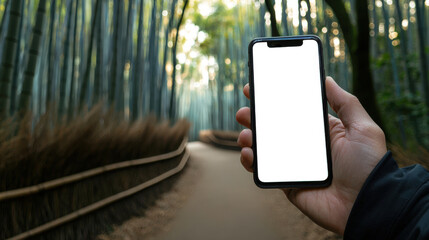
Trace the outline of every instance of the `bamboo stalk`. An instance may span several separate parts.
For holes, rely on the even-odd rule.
[[[266,8],[267,6],[267,11],[268,11],[270,15],[271,27],[271,36],[280,36],[280,32],[277,25],[276,19],[276,15],[274,7],[274,3],[270,0],[265,0]]]
[[[0,26],[0,56],[2,56],[2,52],[4,44],[5,36],[7,29],[8,28],[4,25],[8,24],[9,12],[10,4],[10,0],[6,0],[6,1],[4,4],[4,10],[1,21]],[[21,7],[25,5],[23,4],[22,4]],[[21,12],[23,12],[22,10]]]
[[[161,108],[164,101],[163,96],[163,90],[165,87],[167,79],[166,69],[166,65],[168,56],[168,45],[169,33],[170,33],[173,26],[174,19],[175,15],[175,11],[177,2],[177,0],[173,0],[170,6],[170,15],[167,28],[166,27],[165,34],[164,49],[163,56],[163,60],[161,72],[161,79],[160,77],[161,82],[158,94],[159,96],[159,102],[157,112],[159,114],[159,118],[162,114]]]
[[[67,16],[66,14],[67,21],[66,34],[64,46],[64,61],[62,70],[61,74],[60,85],[60,94],[59,109],[58,111],[61,118],[64,115],[66,107],[66,100],[65,102],[66,95],[66,91],[68,79],[69,66],[70,56],[69,58],[70,46],[70,41],[71,35],[75,35],[71,33],[72,29],[73,9],[73,1],[70,1],[68,7]]]
[[[75,75],[76,62],[77,52],[76,48],[77,40],[77,30],[79,1],[80,0],[76,0],[75,5],[75,9],[73,37],[72,56],[72,60],[71,64],[72,64],[71,74],[70,85],[69,100],[68,113],[68,117],[69,119],[73,118],[74,114],[75,106],[74,107],[75,99]],[[84,14],[83,11],[82,14]]]
[[[132,69],[133,65],[132,63],[133,55],[133,54],[131,50],[133,46],[133,39],[134,17],[134,4],[135,4],[133,0],[129,0],[128,4],[126,32],[125,37],[125,49],[123,52],[123,57],[120,78],[122,83],[121,90],[119,95],[120,99],[120,109],[123,110],[125,106],[125,89],[124,84],[125,86],[124,77],[124,72],[125,66],[128,60],[129,65]],[[129,80],[132,78],[128,77],[128,89],[130,85]],[[129,75],[130,77],[132,71],[133,70],[129,71]]]
[[[259,20],[258,24],[259,30],[259,37],[264,37],[266,36],[265,21],[265,5],[261,3],[259,10]]]
[[[156,184],[169,177],[174,175],[182,170],[186,164],[189,158],[190,154],[187,150],[178,166],[156,177],[141,184],[124,191],[111,196],[102,200],[96,202],[85,207],[49,222],[25,232],[8,239],[14,240],[25,239],[36,235],[64,224],[80,217],[88,214],[94,211],[120,200],[135,194],[151,186]]]
[[[95,5],[91,21],[91,29],[89,41],[89,46],[87,54],[85,70],[82,82],[81,83],[81,88],[79,96],[79,110],[82,110],[83,107],[86,103],[86,95],[88,87],[90,81],[91,63],[92,52],[93,48],[94,36],[96,29],[96,21],[98,12],[99,4],[101,4],[101,0],[95,0]]]
[[[148,75],[147,88],[149,96],[149,112],[154,112],[154,108],[156,100],[155,101],[156,81],[157,83],[156,74],[157,66],[158,64],[157,53],[159,50],[156,45],[157,39],[157,19],[158,5],[157,0],[153,0],[151,16],[151,20],[149,32],[149,47],[148,60],[149,68]]]
[[[137,45],[137,52],[135,61],[135,67],[131,70],[133,71],[131,87],[132,91],[131,90],[132,95],[130,97],[131,120],[136,120],[140,114],[141,110],[140,106],[141,98],[142,95],[140,90],[142,85],[141,83],[145,65],[143,60],[144,56],[144,50],[143,46],[144,36],[143,26],[144,22],[144,0],[141,0],[139,10],[138,30]]]
[[[180,27],[182,23],[189,0],[184,0],[184,4],[183,6],[181,15],[177,24],[176,30],[176,34],[173,46],[172,54],[173,62],[172,84],[170,99],[169,112],[169,117],[170,119],[174,119],[176,114],[175,97],[176,76],[176,72],[177,56],[176,57],[177,49],[177,43],[178,43]]]
[[[282,22],[283,30],[283,34],[287,36],[290,35],[288,27],[287,16],[287,12],[286,14],[287,8],[287,0],[282,0],[281,4],[282,6]]]
[[[36,68],[39,57],[39,53],[41,46],[46,9],[46,4],[47,0],[40,0],[38,6],[35,23],[33,29],[32,38],[30,47],[29,52],[29,59],[26,67],[24,73],[24,80],[22,85],[22,89],[20,97],[19,102],[18,110],[20,114],[24,114],[25,112],[29,110],[29,105],[32,94],[33,82],[34,81]]]
[[[394,82],[395,90],[394,95],[395,93],[395,97],[399,97],[401,93],[399,78],[398,68],[396,62],[396,56],[393,48],[392,41],[389,37],[389,19],[390,17],[386,8],[384,0],[381,3],[382,12],[384,17],[384,27],[386,32],[385,35],[386,44],[388,52],[390,56],[390,61],[392,69]]]
[[[54,25],[55,27],[56,11],[56,1],[58,0],[53,0],[50,4],[50,25],[49,29],[50,33],[49,41],[48,54],[48,70],[47,87],[46,92],[47,96],[46,103],[46,108],[48,108],[51,103],[53,99],[53,91],[52,84],[53,86],[54,62],[54,58],[53,43],[55,30]]]
[[[425,9],[424,8],[425,6],[423,1],[421,6],[419,1],[417,1],[415,5],[416,5],[417,27],[417,31],[419,46],[418,53],[419,51],[420,60],[420,64],[422,80],[422,90],[425,103],[428,108],[429,106],[429,80],[428,78],[429,74],[427,69],[428,63],[427,54],[426,56],[425,49],[425,42],[426,44],[425,35],[426,30],[425,27],[425,17],[424,13]]]
[[[115,170],[129,167],[136,166],[168,159],[175,157],[179,155],[185,150],[187,142],[187,138],[185,137],[182,142],[178,149],[171,152],[145,158],[138,159],[115,163],[92,169],[64,177],[52,180],[46,182],[31,186],[8,191],[0,192],[0,201],[16,198],[33,194],[74,182]]]
[[[99,102],[101,93],[101,88],[100,83],[103,78],[104,80],[104,70],[105,66],[104,65],[104,54],[105,44],[104,33],[105,35],[104,8],[103,3],[100,3],[98,7],[101,9],[97,10],[100,12],[98,16],[98,20],[97,27],[97,43],[96,64],[94,82],[92,101],[93,104],[97,104]]]
[[[113,25],[114,23],[112,40],[113,42],[112,56],[111,67],[110,65],[111,72],[109,88],[108,102],[110,106],[113,106],[115,99],[117,83],[118,75],[118,69],[119,51],[119,47],[121,40],[122,34],[120,33],[121,23],[120,17],[121,19],[122,15],[121,13],[120,15],[121,7],[118,5],[124,3],[121,1],[115,1],[113,6],[114,12]]]
[[[22,68],[21,70],[20,59],[20,55],[19,53],[22,45],[19,39],[21,39],[23,34],[23,23],[25,18],[24,13],[24,4],[22,4],[21,9],[21,20],[19,21],[18,32],[18,40],[16,48],[16,56],[14,66],[14,70],[12,80],[10,93],[11,95],[10,99],[10,103],[9,114],[13,115],[16,109],[17,101],[16,103],[17,99],[16,97],[17,93],[18,82],[20,75]],[[0,46],[2,46],[1,43]],[[0,32],[1,34],[1,29]]]
[[[12,78],[15,60],[17,54],[16,50],[16,46],[18,43],[18,24],[21,18],[21,7],[24,1],[20,0],[13,0],[8,8],[10,14],[8,27],[2,55],[2,63],[0,69],[1,74],[0,79],[0,120],[4,119],[7,116],[10,98],[10,85],[12,81]],[[7,12],[5,12],[4,15],[6,17]]]
[[[306,14],[307,28],[307,34],[314,34],[312,26],[312,19],[310,15],[311,15],[311,7],[310,2],[309,0],[305,0],[307,7],[308,8]]]
[[[298,0],[298,25],[299,23],[298,28],[298,34],[301,35],[303,34],[302,19],[302,17],[300,13],[301,11],[301,0]]]
[[[217,56],[218,68],[218,72],[216,80],[217,90],[217,96],[218,116],[217,114],[219,124],[218,127],[220,129],[224,129],[224,76],[225,71],[224,50],[224,40],[225,42],[223,30],[222,32],[221,30],[220,38],[220,42],[219,49]]]
[[[126,46],[124,50],[124,30],[127,28],[124,25],[125,5],[124,1],[118,1],[119,14],[118,17],[118,32],[117,38],[118,36],[117,57],[117,63],[115,66],[117,70],[116,75],[116,83],[114,91],[114,99],[115,109],[119,112],[123,113],[124,105],[124,70],[125,56],[124,51],[127,51]]]

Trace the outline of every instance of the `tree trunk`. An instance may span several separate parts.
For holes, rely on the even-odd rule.
[[[167,78],[166,70],[166,66],[168,55],[167,56],[168,50],[168,44],[169,34],[173,25],[175,14],[175,10],[177,2],[177,0],[172,0],[170,11],[170,15],[168,25],[165,32],[165,40],[164,45],[163,60],[161,72],[161,82],[158,94],[159,98],[157,113],[159,113],[158,117],[161,117],[161,110],[164,103],[163,94],[164,89],[166,84]]]
[[[85,24],[86,6],[86,2],[87,1],[83,0],[81,2],[81,23],[80,36],[80,40],[79,47],[80,45],[79,68],[78,87],[77,89],[76,98],[79,96],[80,92],[81,83],[83,79],[84,68],[83,59],[85,59],[86,44],[85,33]],[[76,99],[76,104],[79,104],[78,99]]]
[[[373,51],[373,57],[376,58],[377,58],[379,54],[378,47],[377,39],[379,34],[379,25],[377,15],[377,10],[376,12],[377,7],[376,4],[376,0],[372,0],[373,9],[372,12],[373,16],[374,32],[374,37],[372,49]]]
[[[426,44],[425,36],[426,32],[423,12],[425,11],[424,6],[424,1],[421,1],[421,6],[419,1],[416,1],[416,5],[417,25],[417,31],[419,46],[420,66],[421,70],[422,82],[422,87],[424,99],[426,106],[429,107],[429,89],[428,80],[429,82],[428,75],[427,64],[428,64],[427,60],[427,56],[425,52],[426,48],[425,44]]]
[[[99,4],[99,10],[97,10],[101,13],[98,15],[98,19],[95,21],[98,21],[97,26],[97,51],[96,65],[94,81],[94,86],[93,101],[92,99],[93,104],[97,104],[100,100],[101,90],[100,82],[105,79],[104,68],[105,68],[104,63],[104,47],[105,49],[104,42],[105,27],[104,22],[104,4],[103,2]]]
[[[179,35],[180,26],[181,26],[185,13],[187,7],[189,2],[189,0],[184,0],[184,4],[182,9],[182,13],[177,24],[176,30],[176,34],[173,46],[172,55],[173,62],[172,83],[171,93],[170,98],[169,113],[169,117],[171,120],[175,119],[175,113],[176,115],[175,108],[175,90],[176,82],[175,77],[176,79],[176,75],[177,55],[176,57],[177,50],[177,46]]]
[[[154,80],[153,83],[154,83],[152,91],[153,91],[153,97],[151,101],[151,106],[152,110],[151,111],[155,113],[156,116],[159,116],[160,112],[157,112],[157,105],[159,105],[160,99],[159,101],[160,97],[158,94],[160,90],[160,84],[161,80],[159,76],[160,71],[160,67],[159,56],[160,48],[159,46],[161,42],[160,35],[162,31],[163,24],[163,20],[162,16],[164,0],[161,0],[160,9],[158,10],[159,12],[159,19],[157,28],[158,28],[155,35],[155,47],[154,49],[156,50],[154,56],[155,62],[154,60],[153,75]]]
[[[40,0],[39,3],[36,15],[35,25],[34,25],[32,37],[31,44],[29,51],[29,57],[25,72],[24,73],[24,79],[21,92],[18,109],[20,114],[25,114],[25,112],[29,110],[29,106],[30,100],[32,94],[33,82],[35,76],[35,72],[38,60],[44,23],[46,10],[46,4],[47,0]]]
[[[139,107],[141,92],[141,84],[144,66],[143,55],[144,57],[143,48],[144,34],[143,30],[144,26],[143,27],[144,21],[144,0],[141,0],[140,4],[139,15],[138,35],[137,42],[137,51],[136,60],[134,61],[136,66],[133,69],[134,73],[132,79],[132,85],[131,90],[132,90],[130,99],[131,119],[136,120],[140,114],[139,113],[141,109]]]
[[[118,26],[118,30],[117,61],[115,65],[117,69],[116,76],[115,94],[114,101],[117,112],[123,112],[124,106],[124,65],[125,61],[124,56],[125,58],[124,49],[124,29],[127,29],[124,26],[124,14],[125,10],[124,1],[118,1],[119,7]]]
[[[261,3],[259,10],[259,35],[260,37],[264,37],[266,36],[265,17],[265,13],[266,13],[264,5]]]
[[[231,59],[231,77],[233,80],[233,84],[234,88],[233,93],[233,106],[232,110],[233,112],[232,114],[239,109],[240,105],[239,96],[240,98],[239,87],[240,76],[239,73],[240,70],[239,65],[239,59],[240,61],[239,51],[233,51],[237,49],[234,42],[234,32],[238,35],[239,34],[239,30],[237,30],[237,25],[235,31],[231,32],[229,43],[229,48]],[[234,120],[234,118],[231,118],[233,128],[231,128],[238,131],[239,127]],[[233,76],[233,71],[235,74],[235,76]]]
[[[69,65],[70,56],[69,58],[70,46],[70,41],[72,34],[73,36],[72,31],[73,7],[73,1],[70,1],[68,7],[68,11],[66,16],[67,20],[67,24],[65,41],[64,46],[64,59],[60,82],[60,89],[59,114],[60,118],[64,115],[66,106],[65,97],[66,99],[66,91],[68,79],[69,67],[70,63]]]
[[[284,36],[285,34],[286,36],[290,35],[288,28],[287,13],[286,14],[287,8],[287,0],[282,0],[282,23]]]
[[[91,60],[93,48],[94,36],[96,29],[96,23],[98,12],[100,1],[101,0],[95,0],[95,6],[93,10],[92,18],[91,23],[91,32],[89,40],[89,46],[86,59],[85,72],[83,78],[79,99],[79,110],[83,110],[82,109],[86,102],[86,95],[89,83],[91,68]]]
[[[271,34],[273,37],[278,36],[280,36],[280,33],[277,24],[275,11],[274,6],[272,0],[265,0],[265,3],[267,7],[267,11],[270,13],[271,29]]]
[[[401,41],[400,46],[402,55],[403,55],[401,59],[404,67],[405,71],[406,82],[408,83],[409,89],[412,94],[415,95],[415,91],[416,91],[413,79],[410,78],[412,78],[411,71],[409,64],[409,55],[407,47],[408,45],[408,37],[406,32],[403,28],[401,23],[403,18],[401,5],[399,0],[395,0],[395,6],[397,18],[400,21],[395,21],[396,23],[397,28],[399,28],[400,32],[400,37]]]
[[[76,46],[77,42],[77,25],[79,2],[79,0],[76,0],[75,5],[75,13],[74,24],[73,37],[72,58],[72,66],[70,84],[69,102],[68,111],[68,115],[69,119],[73,118],[74,114],[74,110],[75,106],[74,101],[75,103],[75,74],[76,62],[75,62],[77,54]]]
[[[133,56],[132,55],[132,51],[131,53],[130,48],[132,48],[133,40],[133,29],[134,25],[133,16],[134,1],[130,0],[128,3],[127,20],[127,26],[125,38],[125,48],[122,66],[122,71],[124,71],[127,61],[129,62],[130,70],[129,68],[128,81],[128,86],[130,86],[130,78],[132,70],[133,65],[131,64]],[[122,87],[121,101],[122,109],[123,109],[125,104],[124,99],[124,87]],[[121,79],[125,78],[123,72],[120,76]],[[124,81],[122,80],[122,81],[124,85]]]
[[[51,104],[53,101],[53,88],[54,68],[53,70],[54,64],[54,57],[53,44],[55,28],[56,12],[56,0],[51,1],[50,10],[50,34],[48,52],[48,72],[47,87],[46,92],[47,90],[46,108],[48,109]]]
[[[160,9],[157,9],[157,2],[158,1],[154,0],[154,4],[152,10],[153,10],[152,14],[152,21],[150,30],[149,61],[150,66],[149,77],[149,91],[150,89],[149,98],[149,111],[157,115],[159,114],[156,111],[156,105],[158,102],[157,95],[158,91],[159,84],[158,86],[159,80],[158,78],[159,74],[159,32],[161,31],[162,23],[162,17],[157,18],[155,13],[159,11],[159,16],[162,16],[162,12],[163,0],[161,2]]]
[[[382,3],[382,9],[385,22],[385,28],[387,32],[385,34],[386,43],[390,57],[394,81],[395,90],[394,95],[395,93],[395,98],[399,98],[401,94],[398,69],[396,62],[396,58],[393,47],[391,39],[389,37],[389,15],[385,5],[384,0],[380,2]],[[406,139],[405,129],[404,128],[402,116],[398,114],[397,120],[400,133],[401,136],[402,146],[406,147],[407,142]]]
[[[155,52],[159,50],[155,48],[157,24],[157,0],[153,0],[152,10],[151,15],[151,21],[149,33],[149,47],[148,52],[149,50],[148,57],[149,70],[148,75],[147,84],[149,92],[149,112],[153,113],[154,109],[153,105],[154,105],[156,79],[155,78],[155,73],[156,63],[157,59],[155,59]]]
[[[332,54],[332,50],[330,44],[331,25],[331,21],[326,13],[326,4],[323,0],[322,3],[322,5],[324,17],[324,25],[326,26],[327,30],[327,31],[325,34],[325,42],[324,40],[325,46],[326,59],[325,63],[326,75],[329,76],[327,75],[331,76],[332,72],[332,66],[333,64],[331,62]]]
[[[312,24],[311,13],[311,7],[310,2],[309,0],[305,0],[306,4],[307,4],[308,10],[306,14],[307,28],[307,33],[309,34],[313,34]]]
[[[4,5],[5,7],[4,14],[3,12],[2,20],[0,26],[0,56],[3,56],[3,52],[5,39],[8,29],[9,22],[10,8],[10,0],[7,0]],[[21,7],[21,12],[22,16],[24,14],[23,7],[26,4],[22,4]]]
[[[120,31],[121,33],[121,27],[120,22],[121,24],[120,4],[124,4],[123,3],[122,1],[115,1],[113,7],[115,14],[114,12],[113,24],[114,22],[113,33],[113,46],[112,53],[113,51],[111,66],[110,65],[111,72],[109,89],[108,104],[111,106],[113,106],[115,102],[115,97],[117,89],[118,77],[118,62],[120,54],[119,53],[120,44],[121,40],[121,36]]]
[[[370,49],[369,40],[369,25],[368,4],[367,0],[360,0],[355,2],[356,6],[357,23],[359,23],[356,27],[353,25],[348,14],[343,1],[331,0],[324,0],[330,5],[338,20],[339,25],[342,30],[344,38],[350,52],[353,75],[353,93],[359,99],[361,103],[372,118],[379,126],[383,128],[381,116],[376,102],[376,98],[370,66],[370,60],[369,53]]]
[[[302,23],[301,8],[301,0],[298,0],[298,25],[299,23],[298,28],[298,33],[299,35],[303,35],[304,34],[303,31]]]
[[[222,31],[220,35],[221,36],[219,42],[220,42],[219,49],[217,55],[218,71],[216,80],[217,86],[217,93],[218,115],[218,126],[220,130],[221,130],[225,129],[224,120],[224,87],[224,81],[226,69],[224,56],[225,56],[224,52],[225,44],[224,34]]]
[[[21,9],[21,20],[19,21],[18,38],[16,49],[16,54],[17,54],[15,59],[14,70],[11,87],[10,107],[9,112],[12,116],[13,115],[16,109],[17,102],[16,94],[17,96],[17,87],[19,78],[21,74],[20,55],[21,47],[21,43],[20,39],[22,38],[23,26],[24,16],[25,18],[24,11],[24,4],[22,4]]]
[[[399,77],[398,68],[396,62],[396,58],[392,43],[392,41],[389,36],[389,15],[385,5],[384,1],[385,0],[381,1],[383,15],[384,17],[384,27],[386,30],[385,37],[387,49],[390,56],[389,58],[391,64],[394,83],[395,89],[395,97],[399,97],[401,92],[400,88]]]
[[[17,56],[16,47],[18,43],[18,27],[22,12],[21,11],[23,0],[13,0],[10,4],[9,11],[9,15],[10,20],[9,21],[6,40],[4,44],[4,49],[2,57],[2,63],[0,67],[0,72],[1,74],[0,79],[0,121],[4,120],[7,117],[10,98],[10,84],[12,79],[15,60]]]
[[[371,52],[372,58],[376,60],[377,59],[379,58],[379,54],[380,52],[378,43],[379,29],[379,23],[378,19],[377,12],[376,0],[372,0],[373,9],[372,10],[372,16],[374,27],[374,35],[371,40],[372,40],[371,45]],[[375,68],[372,72],[375,79],[379,79],[380,73],[380,69]]]

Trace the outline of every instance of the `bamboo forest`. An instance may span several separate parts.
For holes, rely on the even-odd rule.
[[[251,40],[258,37],[306,35],[316,35],[322,40],[324,65],[327,76],[332,76],[342,88],[356,96],[374,121],[385,131],[389,149],[414,156],[427,165],[429,159],[429,0],[48,0],[0,0],[0,196],[1,210],[7,217],[0,220],[0,239],[9,238],[26,232],[157,176],[177,165],[186,154],[184,150],[167,161],[153,163],[130,170],[119,170],[47,190],[34,196],[25,194],[9,198],[8,191],[29,187],[120,162],[161,155],[181,149],[182,142],[202,141],[202,131],[211,130],[215,134],[226,134],[222,141],[243,129],[236,121],[236,110],[251,104],[243,94],[243,87],[249,82],[248,59],[248,46]],[[132,196],[125,205],[114,205],[78,221],[71,221],[70,226],[56,228],[40,235],[44,238],[88,239],[111,229],[110,224],[119,224],[126,220],[142,206],[148,207],[164,192],[168,192],[175,179],[161,182],[158,190],[147,189],[135,196],[148,196],[144,203],[134,201]],[[72,196],[96,191],[94,196],[87,199]],[[95,228],[93,222],[105,218],[111,219]],[[96,188],[101,182],[108,182],[113,188]],[[43,204],[51,206],[46,212],[36,207]],[[109,180],[116,173],[118,181]],[[72,230],[78,228],[86,229],[78,233]]]
[[[58,117],[75,118],[101,101],[107,107],[112,107],[130,121],[153,113],[160,119],[188,118],[193,124],[191,134],[194,138],[199,130],[208,128],[230,130],[239,129],[234,119],[235,111],[247,102],[241,92],[243,85],[248,82],[247,61],[247,44],[256,37],[287,35],[317,34],[324,42],[326,74],[332,76],[346,89],[353,92],[358,97],[374,119],[388,131],[391,140],[405,146],[416,144],[428,146],[428,128],[427,110],[429,103],[427,61],[429,41],[427,22],[428,1],[369,1],[368,11],[359,12],[354,0],[337,3],[333,1],[177,1],[90,1],[80,0],[26,1],[2,1],[0,39],[2,62],[2,80],[0,110],[3,119],[16,113],[30,111],[36,119],[48,111],[54,111]],[[369,50],[370,58],[365,70],[356,67],[361,60],[356,51]],[[361,46],[364,35],[370,35],[371,46]]]

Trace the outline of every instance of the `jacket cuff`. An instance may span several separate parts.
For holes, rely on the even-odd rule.
[[[420,166],[416,165],[400,169],[394,160],[389,150],[368,177],[359,193],[349,216],[344,235],[344,239],[388,239],[398,222],[400,217],[409,206],[410,201],[418,190],[428,179],[428,173]]]

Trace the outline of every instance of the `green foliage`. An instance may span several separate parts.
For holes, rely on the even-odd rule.
[[[222,1],[216,1],[213,7],[215,10],[210,16],[206,17],[202,16],[195,5],[194,14],[190,17],[194,24],[200,27],[200,29],[208,34],[208,36],[201,44],[200,42],[199,48],[202,54],[216,56],[216,54],[219,50],[221,35],[225,35],[222,37],[226,37],[226,33],[225,29],[227,29],[234,25],[237,20],[234,14],[234,9],[228,9]]]
[[[429,109],[425,105],[423,100],[421,96],[415,96],[409,93],[401,95],[400,97],[395,97],[393,93],[393,89],[388,87],[385,90],[378,94],[378,100],[383,109],[387,109],[386,112],[392,112],[392,114],[406,116],[410,118],[418,118],[420,119],[428,115]]]
[[[402,141],[397,122],[399,117],[405,120],[405,128],[407,143],[408,147],[417,147],[417,145],[428,144],[429,128],[429,109],[426,105],[421,95],[413,95],[408,92],[403,94],[399,97],[395,97],[393,86],[391,85],[384,88],[384,90],[378,93],[377,98],[383,116],[386,123],[386,130],[391,136],[391,142],[395,142],[398,143]],[[412,129],[417,127],[418,133],[416,133],[416,129]]]
[[[378,69],[384,67],[388,65],[390,61],[390,55],[386,52],[382,54],[377,58],[376,58],[373,60],[375,65],[375,68]]]

